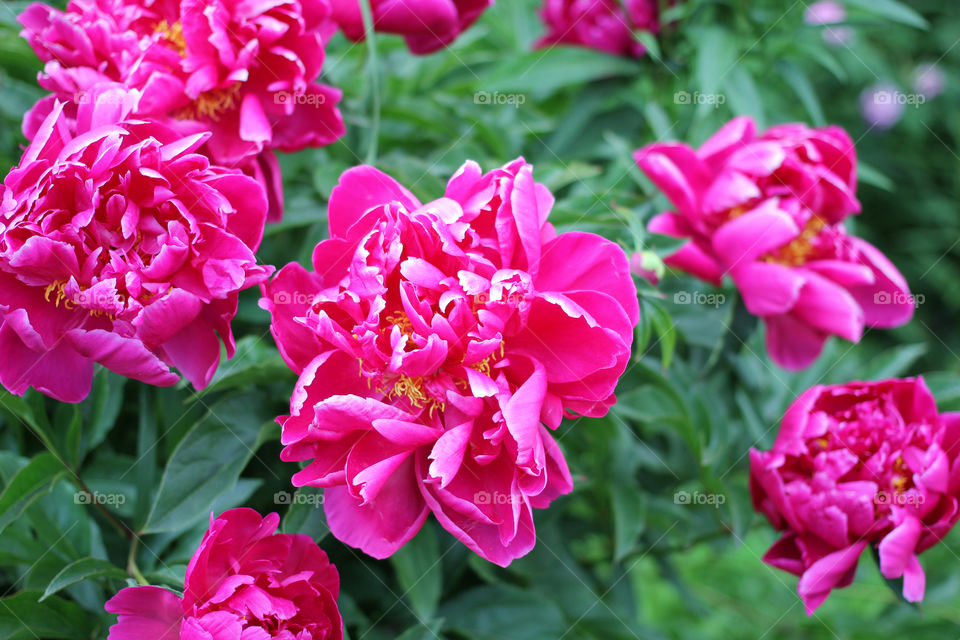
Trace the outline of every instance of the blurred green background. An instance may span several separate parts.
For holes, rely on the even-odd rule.
[[[794,577],[766,566],[759,560],[776,535],[750,508],[746,464],[749,447],[770,447],[782,412],[799,392],[816,383],[924,373],[944,410],[960,410],[960,261],[960,218],[956,209],[960,129],[960,3],[939,1],[846,0],[851,39],[845,47],[826,43],[822,28],[803,24],[804,0],[685,0],[669,10],[664,31],[643,60],[627,60],[576,48],[530,51],[541,30],[535,0],[502,0],[448,50],[422,59],[410,56],[399,37],[379,36],[375,67],[366,48],[336,36],[329,48],[323,81],[343,89],[348,134],[338,145],[284,157],[287,209],[283,223],[269,228],[260,255],[265,263],[308,262],[313,246],[326,235],[325,201],[341,172],[370,160],[427,201],[441,195],[446,179],[469,157],[489,170],[523,154],[558,198],[551,220],[562,229],[586,229],[617,239],[629,253],[644,248],[665,251],[643,233],[643,225],[667,204],[632,163],[630,151],[656,140],[676,139],[698,144],[734,115],[751,114],[763,125],[793,121],[844,126],[858,144],[863,208],[854,228],[892,258],[923,302],[909,327],[868,333],[858,347],[834,339],[814,368],[793,376],[773,366],[764,352],[761,330],[727,288],[719,305],[673,305],[674,291],[717,293],[677,273],[669,275],[658,290],[640,281],[643,313],[635,359],[619,390],[620,402],[607,418],[564,422],[558,437],[575,475],[576,491],[536,515],[540,543],[531,555],[502,570],[473,556],[434,523],[389,561],[373,562],[325,535],[322,511],[309,504],[277,504],[294,469],[279,461],[279,433],[271,419],[285,410],[294,379],[277,355],[255,292],[246,292],[234,330],[242,338],[236,359],[221,368],[214,386],[199,395],[187,387],[155,391],[101,371],[91,398],[79,407],[59,406],[32,392],[24,400],[0,394],[0,480],[6,486],[20,470],[48,471],[22,503],[0,516],[0,638],[104,638],[110,621],[101,604],[120,587],[129,555],[155,584],[181,588],[184,567],[212,512],[242,504],[283,514],[285,531],[311,533],[332,556],[343,576],[342,610],[351,639],[580,639],[957,638],[960,630],[960,532],[921,557],[929,579],[926,600],[916,608],[901,602],[866,555],[853,586],[835,592],[812,619],[803,614]],[[34,82],[40,64],[18,33],[15,17],[27,3],[0,4],[0,167],[14,166],[22,146],[19,118],[42,93]],[[945,75],[944,93],[906,111],[890,129],[871,127],[860,114],[860,93],[876,83],[890,83],[911,94],[917,66],[935,62]],[[79,486],[130,497],[109,511],[146,534],[134,549],[96,510],[73,499]],[[676,92],[723,95],[723,105],[677,103]],[[52,464],[36,434],[64,454],[68,470]],[[683,492],[713,496],[713,504],[681,504]]]

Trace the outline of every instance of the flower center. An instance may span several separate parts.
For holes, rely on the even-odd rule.
[[[202,93],[193,100],[192,104],[177,111],[175,115],[178,119],[210,119],[216,122],[224,113],[237,107],[240,90],[240,83],[236,83],[226,88],[213,89]],[[182,58],[186,57],[187,47],[182,25],[179,21],[171,24],[167,20],[163,20],[156,25],[154,32],[158,39],[175,52]]]
[[[800,235],[788,244],[767,257],[766,261],[791,266],[799,266],[806,263],[813,253],[815,248],[813,243],[825,226],[825,222],[820,218],[814,215],[806,224]]]
[[[406,313],[402,311],[398,311],[386,317],[385,319],[388,324],[400,327],[401,333],[405,336],[410,337],[413,333],[413,325]]]
[[[217,123],[223,114],[237,107],[240,90],[240,84],[235,84],[225,89],[215,89],[201,93],[190,105],[179,110],[176,114],[177,119],[209,119]]]
[[[902,456],[900,456],[895,461],[891,470],[896,474],[891,482],[892,488],[898,493],[903,493],[908,489],[911,482],[912,474],[910,470],[906,465]]]
[[[482,360],[469,366],[473,369],[493,379],[492,369],[493,365],[504,356],[504,345],[501,343],[499,350],[491,354]]]
[[[155,26],[154,31],[155,35],[168,46],[175,51],[182,57],[185,57],[187,48],[182,25],[179,21],[175,22],[171,25],[167,20],[162,20]]]
[[[62,303],[65,310],[73,310],[78,307],[83,308],[93,317],[105,317],[111,320],[117,320],[114,315],[99,309],[90,309],[85,307],[84,292],[85,290],[81,288],[81,293],[79,299],[69,297],[65,290],[66,282],[62,281],[56,281],[45,288],[44,293],[44,297],[47,302],[53,302],[58,309]]]

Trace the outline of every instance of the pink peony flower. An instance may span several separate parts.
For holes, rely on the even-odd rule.
[[[860,554],[870,545],[878,550],[881,573],[888,579],[903,578],[903,596],[912,603],[923,599],[926,577],[916,556],[940,541],[960,518],[960,413],[938,414],[935,401],[922,378],[813,387],[801,395],[787,411],[772,451],[751,451],[751,491],[755,510],[764,514],[783,535],[768,551],[763,561],[800,576],[798,590],[809,616],[825,601],[832,589],[851,584]]]
[[[289,151],[330,144],[344,135],[344,125],[337,105],[341,95],[337,89],[314,83],[323,66],[325,41],[336,27],[331,23],[329,0],[281,0],[264,4],[193,0],[145,2],[141,0],[72,0],[64,13],[40,2],[30,5],[19,18],[24,27],[22,34],[46,64],[39,83],[54,95],[41,101],[26,117],[24,127],[28,139],[52,107],[54,100],[81,102],[88,99],[91,86],[107,81],[119,82],[142,92],[137,115],[166,119],[183,134],[212,131],[203,151],[217,164],[244,169],[251,176],[263,179],[274,200],[282,196],[269,176],[263,176],[264,165],[276,166],[271,150]],[[272,219],[280,214],[271,208]]]
[[[185,137],[161,123],[127,118],[136,106],[137,94],[116,85],[94,87],[91,101],[78,106],[76,119],[68,121],[57,102],[16,168],[8,174],[0,191],[0,352],[0,382],[12,393],[23,394],[29,386],[66,402],[79,402],[89,393],[94,361],[121,374],[155,385],[172,385],[179,379],[168,367],[175,366],[198,388],[208,384],[219,362],[222,338],[231,357],[234,347],[230,324],[237,310],[239,291],[266,280],[273,268],[257,266],[254,253],[261,240],[266,209],[266,199],[260,185],[238,172],[215,167],[194,151],[206,141],[204,133]]]
[[[330,237],[315,248],[312,273],[293,263],[283,268],[266,288],[262,306],[272,312],[272,332],[287,363],[301,375],[291,401],[291,415],[281,417],[284,461],[313,461],[293,477],[294,485],[326,487],[324,506],[331,531],[337,538],[379,559],[390,555],[416,534],[431,511],[447,530],[482,557],[505,567],[536,544],[532,512],[572,489],[571,475],[552,433],[565,415],[603,416],[614,402],[614,388],[627,363],[639,310],[626,256],[616,244],[588,232],[557,234],[547,220],[554,199],[545,187],[534,182],[531,166],[519,159],[487,174],[470,161],[451,178],[444,197],[424,205],[392,178],[368,166],[347,171],[332,194],[329,207]]]
[[[668,197],[677,210],[658,215],[649,222],[650,231],[692,240],[666,260],[667,264],[719,286],[728,274],[740,291],[748,310],[764,320],[767,330],[767,346],[773,360],[787,369],[803,369],[817,358],[830,334],[858,343],[865,327],[888,328],[903,325],[912,317],[915,303],[901,274],[874,246],[846,232],[842,220],[861,210],[856,195],[856,157],[853,142],[841,128],[812,129],[800,124],[778,125],[758,136],[751,118],[735,118],[696,151],[683,144],[657,143],[643,148],[634,155],[641,168]]]
[[[105,605],[106,612],[119,615],[118,622],[110,629],[109,640],[264,640],[271,638],[286,640],[339,640],[343,639],[342,622],[337,606],[339,575],[325,553],[306,535],[275,534],[280,518],[273,513],[264,518],[251,509],[232,509],[214,520],[187,568],[183,598],[160,587],[144,586],[123,589]]]
[[[578,45],[617,55],[640,57],[646,52],[645,48],[634,36],[634,31],[646,31],[656,34],[659,30],[659,12],[656,0],[626,0],[622,3],[617,0],[546,0],[540,14],[547,28],[547,33],[537,42],[537,48],[561,44]]]
[[[464,31],[468,29],[488,8],[494,4],[494,0],[371,0],[374,31],[405,36],[408,47],[415,54],[429,54],[448,46]],[[334,20],[338,23],[347,37],[358,42],[364,38],[365,30],[358,0],[331,0]]]

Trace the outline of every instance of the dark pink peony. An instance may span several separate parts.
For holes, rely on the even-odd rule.
[[[341,92],[314,82],[323,67],[325,41],[336,27],[330,19],[329,0],[281,0],[263,3],[189,0],[145,2],[141,0],[72,0],[64,13],[40,2],[30,5],[20,17],[24,36],[46,64],[39,83],[54,95],[41,101],[25,119],[24,132],[30,139],[55,100],[81,102],[88,99],[91,86],[106,81],[119,82],[142,92],[137,115],[167,120],[183,134],[212,131],[203,151],[217,164],[244,169],[247,174],[262,180],[274,199],[282,197],[269,171],[277,168],[272,150],[289,151],[330,144],[342,136],[345,128],[337,106]],[[274,220],[280,214],[271,207]]]
[[[811,129],[801,124],[778,125],[758,136],[751,118],[735,118],[697,150],[677,143],[654,143],[635,153],[639,166],[665,194],[676,209],[656,216],[649,224],[650,231],[691,240],[665,262],[718,286],[728,274],[741,292],[748,311],[764,319],[767,329],[767,346],[773,360],[787,369],[802,369],[816,360],[830,334],[858,343],[865,327],[890,328],[909,322],[915,305],[905,279],[880,251],[862,239],[847,234],[842,221],[861,210],[856,195],[856,154],[850,137],[840,128]]]
[[[921,378],[814,387],[803,393],[787,411],[772,451],[751,450],[751,489],[754,505],[783,535],[763,557],[767,563],[800,576],[798,591],[809,615],[825,601],[832,589],[851,584],[859,556],[869,546],[878,550],[881,572],[887,579],[903,578],[903,596],[911,602],[923,599],[926,577],[916,556],[941,540],[960,518],[960,413],[938,414],[934,398]]]
[[[554,197],[532,177],[532,167],[520,159],[486,174],[470,161],[449,181],[445,197],[424,205],[390,177],[368,166],[346,171],[330,198],[330,239],[315,247],[313,273],[294,263],[281,270],[266,289],[262,305],[272,313],[272,332],[288,364],[301,375],[291,402],[291,415],[282,417],[284,461],[313,461],[294,477],[294,484],[326,487],[324,504],[331,531],[341,540],[376,557],[387,557],[417,533],[431,510],[444,527],[483,558],[505,566],[536,544],[532,512],[572,489],[570,473],[552,433],[565,415],[603,416],[614,401],[614,387],[627,364],[639,307],[626,256],[616,244],[588,232],[557,234],[547,220]]]
[[[658,0],[560,0],[546,0],[540,14],[548,32],[538,41],[537,46],[542,47],[559,44],[577,45],[595,49],[616,55],[641,56],[646,52],[645,47],[635,38],[634,31],[645,31],[655,34],[660,30]]]
[[[107,612],[120,615],[118,621],[110,630],[109,640],[333,640],[343,639],[342,622],[337,606],[339,575],[325,553],[306,535],[275,534],[280,518],[273,513],[264,518],[251,509],[233,509],[214,520],[187,568],[183,598],[160,587],[143,586],[123,589],[105,605]]]
[[[208,384],[220,360],[222,338],[231,357],[234,347],[230,324],[237,310],[239,291],[264,281],[273,269],[257,265],[254,253],[261,240],[267,203],[261,185],[238,172],[211,166],[207,158],[194,152],[206,140],[206,135],[183,136],[163,124],[129,118],[138,95],[114,84],[93,89],[93,101],[79,105],[76,119],[67,121],[58,102],[0,189],[0,353],[0,381],[11,393],[22,394],[31,386],[62,401],[79,402],[89,393],[95,361],[121,374],[155,385],[172,385],[179,379],[168,367],[175,366],[198,388]]]
[[[372,0],[371,5],[374,31],[405,36],[408,47],[415,54],[428,54],[448,46],[464,31],[470,27],[488,8],[494,4],[494,0]],[[330,0],[333,10],[333,18],[340,26],[347,37],[357,42],[363,39],[365,31],[359,0]]]

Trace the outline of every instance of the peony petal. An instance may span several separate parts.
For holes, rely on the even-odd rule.
[[[407,459],[380,489],[376,502],[364,506],[343,487],[325,489],[324,508],[331,533],[347,545],[357,548],[377,559],[389,557],[415,535],[426,520],[428,509],[419,491],[417,481],[413,474],[414,464],[413,459]]]
[[[180,598],[173,593],[163,588],[150,586],[143,586],[123,589],[105,604],[105,611],[119,616],[118,622],[110,628],[109,640],[140,640],[147,638],[158,640],[179,640],[181,636],[180,629],[183,612]]]

